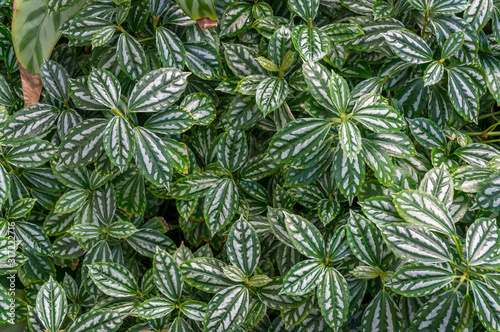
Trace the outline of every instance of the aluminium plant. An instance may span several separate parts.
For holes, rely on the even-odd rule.
[[[4,331],[129,331],[222,332],[391,331],[500,331],[500,139],[500,107],[500,0],[209,0],[0,0],[0,277],[0,322]]]

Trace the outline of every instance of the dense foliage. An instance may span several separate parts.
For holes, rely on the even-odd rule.
[[[500,208],[500,132],[494,130],[500,123],[500,2],[491,0],[282,0],[265,1],[221,0],[15,0],[1,0],[0,49],[0,164],[0,324],[17,324],[1,331],[217,331],[500,331],[500,245],[497,219]],[[36,88],[37,72],[43,88],[39,103]]]

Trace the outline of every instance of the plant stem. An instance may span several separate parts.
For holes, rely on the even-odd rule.
[[[472,132],[466,133],[467,135],[472,136],[479,136],[483,135],[488,136],[500,136],[500,131],[496,131],[492,132]]]

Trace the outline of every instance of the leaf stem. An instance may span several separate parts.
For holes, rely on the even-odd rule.
[[[489,133],[481,132],[470,132],[466,133],[467,135],[472,136],[479,136],[483,135],[488,136],[500,136],[500,131],[495,131],[493,132],[487,132]]]
[[[154,36],[150,36],[152,37],[148,37],[143,39],[139,39],[136,41],[141,42],[142,42],[155,39],[156,37]]]

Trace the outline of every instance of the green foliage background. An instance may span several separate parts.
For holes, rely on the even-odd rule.
[[[499,101],[500,95],[500,3],[496,0],[291,0],[261,1],[215,0],[17,0],[13,16],[11,0],[0,1],[0,188],[0,322],[16,331],[325,331],[500,331],[500,245],[497,218],[500,211]],[[19,65],[40,76],[43,88],[39,103],[24,107]],[[217,18],[218,27],[202,30],[195,20],[204,17]],[[10,287],[8,276],[15,276],[15,288]]]

